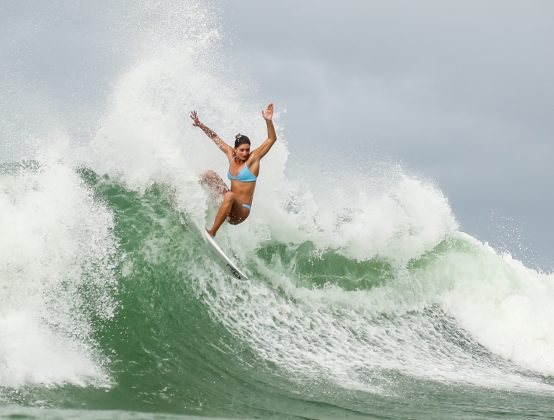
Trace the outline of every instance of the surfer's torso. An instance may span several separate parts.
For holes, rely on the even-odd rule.
[[[234,157],[230,162],[229,170],[227,175],[231,182],[231,186],[230,190],[237,195],[237,197],[241,203],[251,204],[252,202],[256,183],[259,172],[259,160],[249,159],[243,162],[237,162]]]

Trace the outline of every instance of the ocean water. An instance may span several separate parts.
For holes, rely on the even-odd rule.
[[[309,184],[309,174],[292,179],[287,172],[287,131],[276,116],[280,140],[264,160],[250,219],[238,226],[224,226],[216,239],[252,278],[246,283],[226,275],[209,257],[199,231],[212,220],[216,205],[197,179],[209,167],[224,173],[226,160],[187,120],[187,112],[193,108],[225,138],[241,130],[254,139],[264,139],[264,126],[248,84],[223,72],[218,58],[219,22],[202,5],[143,2],[130,11],[130,23],[113,30],[123,39],[137,29],[132,23],[142,22],[138,46],[110,80],[107,98],[84,124],[78,111],[60,120],[54,111],[37,115],[42,123],[35,127],[14,124],[3,126],[0,172],[0,416],[20,418],[422,418],[551,418],[554,414],[554,275],[539,272],[460,231],[447,198],[437,187],[391,164],[359,175],[357,183],[332,184],[325,194]]]

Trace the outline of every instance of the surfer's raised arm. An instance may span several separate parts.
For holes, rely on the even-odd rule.
[[[272,121],[273,113],[274,108],[273,103],[270,103],[265,110],[262,111],[262,115],[266,123],[268,131],[268,138],[256,149],[251,153],[253,160],[258,160],[264,157],[268,152],[276,141],[277,139],[275,128]]]
[[[192,111],[190,116],[193,121],[193,125],[202,129],[207,136],[212,139],[212,140],[230,159],[233,154],[233,148],[227,144],[212,130],[201,122],[196,111]]]

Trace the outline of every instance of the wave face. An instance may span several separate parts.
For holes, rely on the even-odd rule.
[[[324,234],[311,232],[302,239],[286,241],[252,234],[252,226],[224,229],[219,240],[251,275],[252,282],[237,281],[223,273],[208,256],[194,216],[179,207],[174,185],[154,183],[138,193],[118,181],[85,168],[75,169],[28,164],[4,165],[0,179],[3,217],[2,240],[1,381],[4,402],[17,404],[172,412],[209,415],[302,415],[305,411],[312,417],[377,414],[376,404],[392,408],[399,401],[409,401],[417,391],[432,398],[437,391],[456,396],[456,402],[485,400],[491,409],[507,394],[519,403],[530,396],[544,403],[552,400],[553,332],[545,321],[551,314],[552,278],[529,269],[456,230],[448,231],[431,247],[415,256],[395,259],[377,254],[363,259],[350,255],[363,252],[349,244],[364,232],[349,225],[357,222],[350,209],[331,228],[356,233],[344,246],[333,246]],[[409,236],[397,243],[404,225],[400,225],[385,251],[407,252],[402,241],[416,240]],[[428,189],[412,179],[409,187]],[[296,206],[282,211],[295,213]]]
[[[140,34],[130,25],[113,29],[122,40],[129,33],[140,47],[134,49],[111,83],[113,88],[88,138],[74,138],[72,129],[48,114],[52,120],[29,133],[8,131],[5,144],[22,144],[24,158],[4,158],[0,170],[0,413],[60,417],[105,415],[136,416],[138,411],[210,416],[334,418],[380,416],[400,418],[489,418],[501,412],[517,417],[550,415],[554,392],[554,378],[553,276],[530,269],[460,231],[447,200],[439,189],[392,164],[350,175],[358,182],[325,183],[325,190],[309,184],[309,174],[301,168],[295,180],[288,179],[286,134],[276,115],[279,141],[263,161],[251,217],[239,226],[223,226],[216,240],[250,274],[251,282],[238,281],[224,274],[210,258],[199,232],[213,219],[215,204],[198,182],[199,175],[209,167],[223,173],[225,162],[219,151],[185,120],[188,111],[195,108],[226,139],[240,130],[256,140],[266,138],[258,107],[248,101],[252,87],[225,74],[217,61],[219,32],[215,19],[198,5],[185,3],[177,9],[163,3],[144,2],[129,12],[130,22],[142,23]]]

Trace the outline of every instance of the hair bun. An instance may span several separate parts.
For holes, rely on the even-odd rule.
[[[246,136],[239,133],[235,137],[235,148],[236,148],[242,144],[246,144],[250,145],[251,144],[250,139]]]

